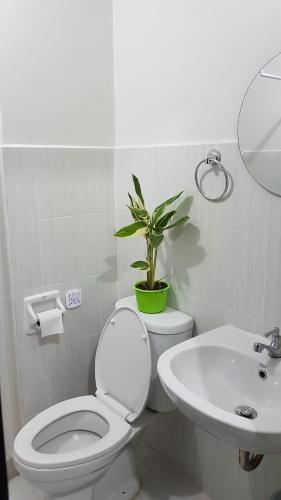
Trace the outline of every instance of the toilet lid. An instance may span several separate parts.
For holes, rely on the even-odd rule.
[[[117,403],[117,407],[120,405],[128,411],[127,420],[132,421],[140,414],[145,406],[149,391],[151,372],[151,356],[148,333],[145,324],[139,315],[134,311],[126,307],[122,307],[112,313],[101,334],[97,348],[95,372],[97,388],[97,394],[105,394],[107,399],[111,399]]]

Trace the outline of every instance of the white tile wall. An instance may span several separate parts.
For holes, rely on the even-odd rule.
[[[88,149],[49,149],[38,152],[43,161],[38,160],[38,189],[39,211],[41,218],[57,217],[71,215],[94,213],[98,212],[98,205],[97,194],[98,190],[97,179],[97,164],[95,151]]]
[[[4,148],[4,171],[8,205],[8,220],[11,255],[13,305],[16,325],[17,363],[19,372],[21,401],[25,421],[29,419],[43,409],[64,399],[89,393],[94,390],[94,354],[100,332],[108,315],[112,312],[116,296],[116,243],[113,237],[115,229],[114,202],[114,180],[113,151],[108,149],[70,148],[14,148]],[[40,334],[26,335],[23,301],[25,296],[52,289],[59,289],[64,301],[65,291],[71,288],[82,288],[82,304],[80,308],[67,311],[64,321],[64,335],[41,339]]]
[[[117,296],[117,288],[116,284],[117,280],[117,269],[111,269],[113,270],[103,273],[98,276],[99,292],[99,310],[100,324],[104,325],[107,319],[112,312],[113,311]]]
[[[10,224],[10,238],[11,252],[12,274],[12,290],[17,292],[31,288],[36,288],[42,285],[42,269],[39,225],[39,221],[24,221],[20,222],[15,222]]]
[[[112,149],[96,149],[94,153],[97,167],[97,192],[98,212],[111,212],[115,210],[114,187],[114,154]]]
[[[52,283],[56,281],[64,281],[86,276],[98,274],[100,269],[99,262],[99,229],[100,219],[98,214],[87,214],[83,215],[42,220],[40,222],[41,248],[42,255],[43,283]]]
[[[11,301],[9,271],[9,265],[10,257],[8,253],[7,237],[5,223],[4,195],[2,198],[5,191],[2,186],[3,170],[3,158],[1,148],[0,151],[0,177],[1,175],[0,186],[0,371],[1,391],[2,409],[4,425],[4,434],[7,460],[11,457],[13,449],[13,443],[14,437],[20,426],[20,418],[21,410],[19,405],[17,396],[18,392],[18,378],[17,367],[14,361],[16,356],[15,333],[13,326],[12,307]]]
[[[23,408],[24,417],[27,420],[49,406],[49,395],[48,372],[48,353],[46,349],[36,355],[19,359],[18,361],[20,376],[20,397]]]
[[[113,236],[116,230],[115,227],[116,227],[115,216],[114,212],[109,212],[100,214],[99,219],[99,233],[96,240],[96,245],[99,245],[100,249],[99,256],[100,254],[100,265],[101,271],[105,274],[110,274],[112,270],[116,270],[117,260],[117,255],[116,240]]]
[[[269,237],[268,240],[267,261],[266,270],[265,304],[264,312],[266,320],[278,325],[281,325],[281,238]]]
[[[93,373],[90,367],[97,343],[98,336],[91,335],[81,340],[82,341],[49,346],[48,353],[49,394],[49,404],[54,404],[63,400],[89,393],[94,388],[94,380],[90,380]]]
[[[15,353],[14,338],[11,317],[11,306],[9,294],[7,294],[7,286],[4,288],[0,289],[0,367],[1,393],[2,409],[4,425],[4,433],[7,458],[12,455],[14,435],[19,430],[20,422],[20,408],[17,399],[18,387],[17,372],[17,368],[15,364]]]
[[[281,199],[270,194],[258,185],[249,174],[243,163],[236,143],[225,143],[165,147],[118,149],[115,153],[115,179],[117,226],[128,223],[129,219],[126,209],[127,191],[132,191],[131,173],[134,172],[139,178],[143,187],[144,196],[151,208],[181,190],[185,190],[186,201],[180,206],[181,213],[186,209],[190,216],[190,222],[186,228],[175,229],[167,238],[164,256],[159,263],[159,276],[166,268],[173,288],[170,300],[172,304],[194,315],[200,333],[220,324],[229,318],[240,326],[262,332],[268,323],[281,325],[278,299],[279,295],[278,264],[280,252],[278,248],[278,238],[270,238],[271,235],[281,236],[280,225]],[[194,180],[194,170],[199,161],[204,158],[211,147],[215,147],[221,151],[223,162],[233,180],[233,190],[231,196],[222,203],[211,203],[198,194]],[[117,241],[118,276],[119,295],[131,293],[131,284],[140,277],[140,273],[128,270],[128,266],[131,260],[143,257],[143,242],[137,238]],[[210,171],[204,179],[202,188],[212,196],[223,186],[223,178]],[[274,288],[276,300],[271,297]],[[208,167],[202,165],[202,172]]]
[[[36,150],[31,148],[8,148],[3,150],[3,159],[5,171],[5,179],[7,198],[9,217],[9,221],[16,221],[28,219],[36,219],[38,215],[37,188],[36,154]]]

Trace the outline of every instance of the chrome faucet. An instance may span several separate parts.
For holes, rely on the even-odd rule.
[[[264,334],[267,337],[271,336],[272,338],[270,345],[263,344],[258,342],[254,344],[253,348],[255,352],[261,353],[264,349],[267,350],[269,356],[273,357],[274,358],[280,358],[281,356],[281,340],[280,331],[278,327],[276,327]]]

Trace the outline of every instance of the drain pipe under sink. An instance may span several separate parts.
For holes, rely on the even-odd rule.
[[[255,470],[260,464],[264,456],[264,455],[253,452],[248,451],[241,449],[239,449],[239,463],[242,469],[245,471],[249,472]]]
[[[248,450],[239,449],[239,464],[241,468],[245,471],[249,472],[255,470],[260,464],[262,460],[264,455],[253,452],[247,451]],[[250,420],[255,419],[258,415],[256,410],[249,406],[241,405],[235,408],[236,415],[237,415]]]

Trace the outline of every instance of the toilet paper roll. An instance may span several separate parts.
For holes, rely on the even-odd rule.
[[[57,334],[62,334],[64,331],[62,317],[62,311],[57,308],[49,310],[37,314],[40,323],[41,337],[45,337]]]

